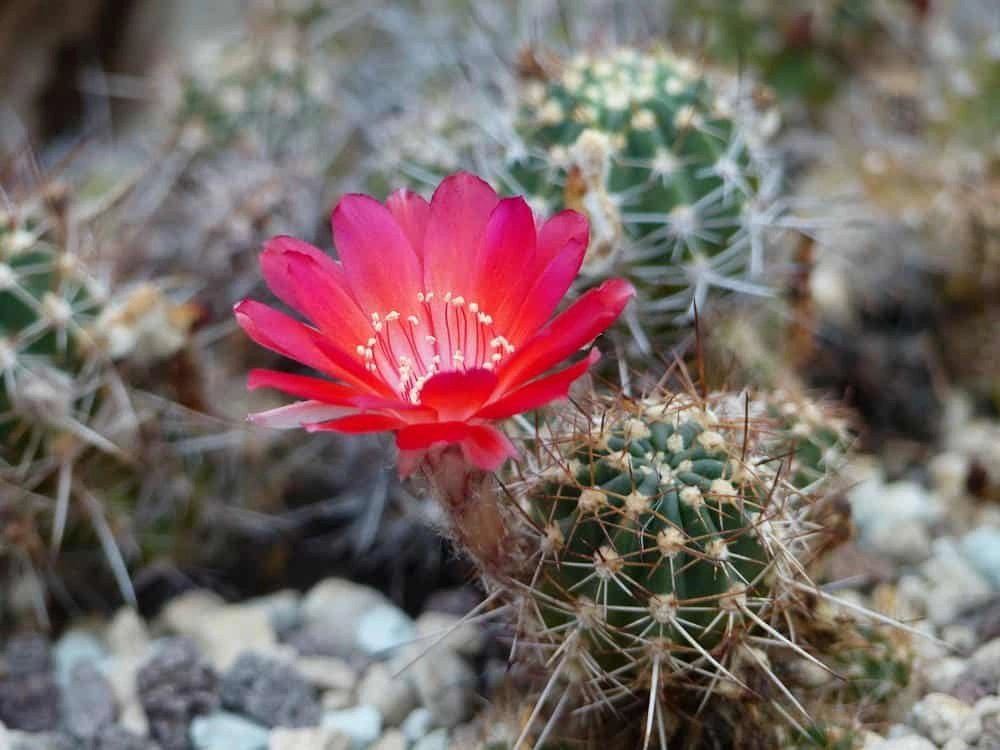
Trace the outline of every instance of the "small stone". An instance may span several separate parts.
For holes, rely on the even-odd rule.
[[[963,740],[957,738],[953,738],[941,746],[942,750],[968,750],[971,746]]]
[[[263,597],[259,597],[246,602],[243,606],[261,610],[265,612],[276,635],[280,638],[301,625],[303,620],[302,605],[302,595],[295,590],[285,589]]]
[[[386,726],[398,726],[411,711],[417,707],[419,700],[414,682],[407,673],[395,675],[392,667],[383,663],[377,662],[371,665],[360,681],[357,693],[359,703],[378,707]]]
[[[104,728],[113,724],[118,716],[118,706],[116,697],[110,684],[92,662],[81,662],[75,666],[63,694],[63,723],[68,732],[82,741],[92,741]]]
[[[389,729],[372,745],[370,746],[369,750],[407,750],[408,743],[403,733],[397,729]]]
[[[203,716],[199,716],[192,721],[190,729],[190,738],[195,750],[267,750],[270,733],[268,729],[245,718],[234,714],[223,712],[218,712]]]
[[[27,633],[14,636],[7,642],[3,652],[3,663],[6,674],[13,677],[48,672],[52,669],[52,661],[51,648],[48,641],[43,635],[35,633]]]
[[[220,689],[223,706],[251,717],[266,726],[305,727],[318,725],[322,712],[313,687],[289,665],[251,653],[243,653],[222,678]]]
[[[381,733],[383,722],[382,717],[378,709],[372,706],[361,705],[356,707],[342,710],[325,712],[322,718],[321,726],[328,729],[336,730],[346,733],[351,739],[356,750],[366,747],[376,740]]]
[[[924,583],[922,592],[907,592],[912,596],[917,593],[932,623],[942,626],[955,621],[960,612],[974,606],[978,606],[987,601],[991,593],[991,586],[962,556],[953,540],[939,537],[933,544],[933,556],[921,568]]]
[[[134,733],[119,725],[111,725],[101,730],[97,737],[93,750],[156,750],[156,746],[153,741],[141,735]]]
[[[966,660],[956,657],[945,657],[928,664],[922,669],[923,675],[931,692],[951,692],[957,681],[967,668]]]
[[[108,646],[112,653],[117,656],[135,659],[145,657],[150,641],[149,633],[144,621],[135,610],[129,607],[122,607],[116,613],[108,627],[105,635]]]
[[[953,739],[960,739],[967,742],[975,742],[981,733],[981,723],[971,707],[951,695],[939,693],[929,693],[914,706],[909,715],[909,723],[923,735],[939,745]]]
[[[973,707],[975,714],[979,719],[982,727],[982,734],[977,744],[982,748],[1000,748],[1000,697],[993,695],[980,699]]]
[[[60,690],[52,674],[47,672],[43,672],[0,679],[0,721],[10,728],[30,732],[46,732],[56,729],[59,725]]]
[[[308,728],[276,728],[271,733],[268,750],[351,750],[353,746],[353,740],[349,735],[341,731],[320,727]]]
[[[902,564],[915,564],[928,559],[931,555],[932,549],[930,532],[926,525],[913,520],[904,520],[894,525],[884,524],[874,524],[866,538],[867,543],[885,557]]]
[[[233,605],[216,609],[210,617],[203,618],[195,628],[191,635],[220,672],[227,670],[242,653],[251,652],[275,656],[280,649],[271,621],[270,612],[265,608],[248,605]]]
[[[423,737],[414,744],[412,750],[448,750],[449,744],[449,735],[447,730],[442,728],[433,731]]]
[[[417,630],[413,620],[398,608],[390,604],[383,604],[368,609],[357,619],[356,642],[358,647],[368,655],[379,657],[389,655],[394,650],[415,640],[417,636]]]
[[[881,743],[875,746],[875,750],[936,750],[936,745],[923,737],[916,735],[909,735],[902,737],[888,739]]]
[[[191,637],[201,628],[201,623],[217,609],[225,606],[225,600],[209,590],[195,589],[184,593],[174,598],[164,606],[158,618],[164,627],[175,634]]]
[[[140,700],[148,720],[151,734],[160,744],[163,750],[188,750],[190,746],[188,727],[194,717],[215,711],[219,704],[216,673],[200,655],[194,643],[184,637],[164,640],[153,655],[139,670],[136,677],[136,685]]]
[[[975,703],[982,698],[997,692],[997,687],[1000,682],[1000,638],[996,638],[983,645],[972,654],[967,661],[965,669],[957,676],[949,693],[969,704]]]
[[[408,741],[412,743],[418,740],[427,734],[431,729],[433,725],[433,718],[429,710],[423,707],[419,707],[410,712],[401,725],[401,729]]]
[[[429,596],[424,605],[424,612],[437,612],[462,617],[482,603],[482,593],[470,584],[453,588],[436,591]]]
[[[10,750],[77,750],[77,744],[70,736],[56,732],[22,732],[16,731],[6,734]]]
[[[53,653],[56,677],[61,686],[65,686],[68,682],[73,671],[77,664],[84,663],[99,663],[108,655],[106,649],[96,635],[86,629],[73,629],[64,634],[55,645]]]
[[[353,690],[330,689],[324,692],[321,697],[321,705],[324,711],[330,710],[334,711],[347,708],[356,704]]]
[[[344,660],[333,657],[317,657],[301,657],[295,660],[294,667],[304,678],[317,687],[324,690],[353,690],[359,679],[356,670]]]
[[[484,642],[484,632],[473,622],[464,622],[462,617],[439,612],[428,611],[420,615],[416,622],[418,636],[424,639],[429,643],[437,643],[467,657],[474,658],[481,653]]]
[[[390,604],[380,592],[344,579],[330,578],[315,585],[306,595],[302,603],[303,626],[311,639],[322,645],[322,653],[336,656],[347,655],[357,649],[358,623],[364,613],[375,607]]]
[[[990,582],[995,590],[1000,589],[1000,529],[990,526],[980,526],[967,534],[960,540],[959,545],[964,556],[975,569]]]
[[[422,705],[430,711],[435,726],[452,728],[469,718],[472,714],[474,693],[476,686],[476,676],[470,666],[459,656],[448,649],[440,648],[416,661],[411,668],[413,678]]]

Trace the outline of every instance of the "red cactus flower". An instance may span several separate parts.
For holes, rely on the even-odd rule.
[[[400,474],[410,474],[433,445],[458,444],[469,462],[491,472],[517,451],[493,422],[565,397],[571,383],[600,358],[597,351],[553,374],[544,374],[585,346],[612,324],[635,291],[625,280],[611,280],[585,294],[556,318],[547,322],[579,271],[589,238],[586,218],[566,210],[536,228],[532,211],[521,197],[500,200],[492,188],[474,175],[460,173],[443,180],[430,202],[405,189],[393,193],[384,205],[365,195],[345,195],[332,214],[332,228],[340,262],[305,242],[282,236],[269,241],[260,259],[268,286],[281,300],[311,321],[310,326],[257,302],[247,299],[235,305],[236,320],[255,342],[330,376],[331,380],[258,369],[249,376],[249,388],[271,387],[304,400],[250,417],[262,425],[354,433],[394,430],[400,453]]]

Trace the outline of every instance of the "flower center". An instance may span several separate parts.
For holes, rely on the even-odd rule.
[[[372,336],[355,348],[369,372],[377,373],[411,403],[419,404],[422,386],[438,372],[479,369],[494,370],[507,354],[514,352],[514,346],[495,330],[493,317],[481,309],[479,305],[451,292],[439,296],[432,292],[419,292],[417,296],[418,305],[412,313],[405,316],[395,309],[384,314],[371,313]]]

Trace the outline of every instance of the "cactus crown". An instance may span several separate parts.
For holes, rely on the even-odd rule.
[[[739,124],[736,115],[737,102],[719,92],[692,61],[666,53],[623,49],[598,57],[582,56],[569,61],[560,73],[545,81],[533,80],[525,84],[518,124],[524,152],[514,152],[502,169],[500,181],[513,192],[526,194],[544,214],[566,207],[581,210],[590,217],[592,234],[583,273],[600,278],[619,265],[646,289],[644,313],[687,312],[693,300],[703,304],[707,290],[752,270],[751,221],[764,167],[753,150],[758,138]]]

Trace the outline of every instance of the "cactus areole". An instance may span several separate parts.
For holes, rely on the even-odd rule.
[[[345,195],[332,214],[332,228],[340,262],[305,242],[284,236],[270,240],[260,258],[264,275],[274,295],[311,321],[309,325],[250,299],[235,306],[237,322],[259,344],[321,372],[327,379],[257,369],[250,374],[249,388],[274,388],[304,400],[250,417],[262,425],[355,433],[393,431],[400,451],[400,474],[410,474],[433,449],[456,444],[467,463],[492,472],[517,451],[493,422],[567,396],[569,385],[599,358],[597,350],[555,373],[547,372],[583,348],[613,323],[634,292],[629,283],[615,278],[586,293],[556,318],[549,320],[579,271],[588,243],[587,219],[573,211],[563,211],[537,227],[532,211],[521,197],[500,200],[494,190],[474,175],[460,173],[444,179],[429,202],[405,189],[391,194],[384,205],[365,195]]]

